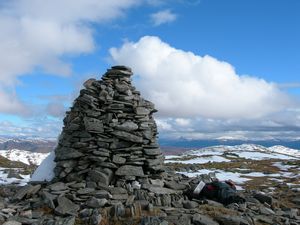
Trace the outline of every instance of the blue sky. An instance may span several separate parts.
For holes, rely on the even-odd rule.
[[[125,64],[131,66],[136,74],[134,81],[145,97],[153,101],[160,112],[156,115],[161,137],[170,138],[212,139],[219,138],[253,139],[298,138],[300,127],[300,13],[300,2],[296,0],[242,0],[137,0],[83,1],[59,0],[47,1],[42,4],[35,0],[13,0],[8,2],[0,0],[0,135],[34,135],[46,137],[55,137],[59,134],[65,112],[77,95],[83,81],[91,77],[100,78],[107,68],[114,64]]]

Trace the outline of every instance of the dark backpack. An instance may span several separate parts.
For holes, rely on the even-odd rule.
[[[205,185],[205,186],[201,192],[200,195],[208,199],[214,200],[222,203],[226,205],[233,203],[242,203],[246,201],[238,195],[234,186],[232,186],[225,182],[215,181]]]

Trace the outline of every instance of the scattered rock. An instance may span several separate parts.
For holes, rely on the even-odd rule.
[[[215,221],[210,217],[205,215],[197,214],[195,214],[192,219],[193,223],[193,224],[198,225],[219,225],[219,223]]]
[[[58,213],[56,214],[64,216],[67,215],[76,215],[78,210],[80,209],[80,207],[72,202],[72,201],[67,198],[63,196],[62,197],[58,197],[57,201],[58,203],[58,207],[55,208],[55,213]]]
[[[261,203],[265,203],[265,202],[269,204],[270,205],[272,205],[273,199],[272,197],[261,193],[257,193],[252,196],[261,202]]]
[[[136,176],[143,177],[144,175],[142,167],[128,165],[124,165],[117,169],[116,173],[115,174],[119,176]]]
[[[8,221],[2,224],[3,225],[22,225],[22,223],[15,221]]]
[[[193,209],[199,206],[199,204],[197,202],[193,201],[185,200],[187,201],[183,201],[182,204],[184,208],[189,209]]]
[[[88,207],[95,208],[100,208],[106,205],[108,201],[104,198],[102,199],[98,199],[94,197],[93,197],[87,201],[86,204]]]

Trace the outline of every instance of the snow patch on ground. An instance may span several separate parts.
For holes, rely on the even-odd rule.
[[[0,167],[0,185],[14,184],[18,184],[18,185],[22,186],[26,185],[29,181],[30,179],[30,175],[24,175],[20,174],[20,175],[22,178],[23,179],[13,178],[15,177],[9,178],[8,177],[8,170],[14,170],[9,168],[4,168]]]
[[[277,145],[275,146],[269,147],[268,149],[269,151],[279,153],[293,156],[298,157],[300,157],[300,150],[288,148],[283,146]]]
[[[48,153],[40,153],[27,151],[23,150],[16,149],[12,149],[10,150],[0,150],[0,155],[12,161],[18,161],[24,163],[28,165],[32,164],[36,165],[40,165],[43,160],[50,154]]]
[[[294,157],[286,155],[270,153],[257,152],[245,151],[243,152],[237,152],[236,154],[240,156],[238,157],[249,159],[255,160],[272,159],[281,159],[286,160],[291,159],[295,159]]]
[[[202,156],[205,155],[221,155],[225,152],[223,151],[219,151],[203,148],[205,149],[193,150],[189,151],[189,154],[188,155]]]
[[[191,164],[196,163],[201,164],[209,162],[209,161],[214,162],[226,162],[231,161],[221,156],[225,154],[232,155],[231,157],[242,158],[256,160],[274,159],[287,160],[292,160],[299,159],[300,155],[300,151],[298,150],[288,148],[281,146],[275,146],[268,148],[259,145],[247,144],[242,145],[232,146],[216,146],[198,149],[196,150],[191,150],[180,155],[170,155],[166,156],[166,163],[176,163]],[[184,158],[188,156],[198,156],[197,158],[185,160]]]
[[[247,173],[233,172],[221,170],[216,170],[202,169],[195,172],[179,172],[177,173],[183,174],[189,177],[194,177],[198,175],[206,174],[215,172],[216,178],[217,178],[221,181],[229,180],[230,179],[234,181],[234,183],[240,184],[244,184],[247,181],[252,180],[251,177],[265,177],[271,180],[278,182],[283,182],[282,178],[281,180],[275,177],[289,177],[287,178],[293,177],[300,176],[290,172],[281,172],[277,174],[273,173],[274,174],[266,174],[262,172],[253,172]]]
[[[187,160],[178,160],[180,161],[172,160],[165,160],[165,163],[174,163],[191,164],[204,164],[210,162],[230,162],[231,160],[225,158],[220,156],[210,156],[206,157],[202,156],[204,157],[199,157]]]
[[[165,158],[166,160],[171,159],[176,159],[176,158],[180,159],[181,158],[177,155],[166,155]]]
[[[281,170],[282,171],[288,171],[290,169],[298,167],[294,165],[286,165],[281,162],[277,162],[272,165],[275,166]]]
[[[229,180],[230,179],[234,181],[234,183],[241,184],[242,184],[246,181],[252,180],[248,178],[244,178],[240,176],[243,174],[236,172],[228,172],[221,170],[214,170],[202,169],[195,172],[178,172],[185,175],[189,177],[195,177],[195,176],[204,174],[213,173],[215,172],[216,178],[217,178],[221,181]]]

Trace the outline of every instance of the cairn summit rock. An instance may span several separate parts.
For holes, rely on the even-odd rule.
[[[66,114],[64,121],[64,126],[55,151],[56,158],[55,181],[64,182],[77,182],[86,181],[95,182],[96,186],[100,183],[106,185],[114,185],[120,178],[131,181],[138,177],[144,177],[149,174],[157,174],[163,171],[163,164],[164,158],[157,144],[157,127],[152,115],[156,110],[153,103],[144,99],[131,83],[132,70],[125,66],[114,66],[103,75],[102,80],[97,80],[93,78],[89,79],[83,84],[84,88],[80,92],[79,96],[74,100],[74,104]]]

